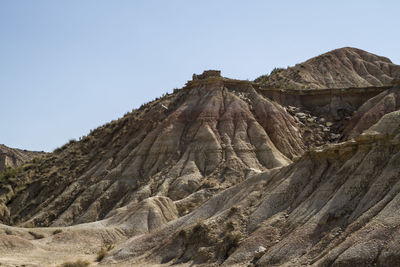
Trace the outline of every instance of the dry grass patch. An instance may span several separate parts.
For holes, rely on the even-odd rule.
[[[90,266],[90,262],[88,261],[84,261],[79,259],[75,262],[66,262],[60,265],[59,267],[85,267]]]

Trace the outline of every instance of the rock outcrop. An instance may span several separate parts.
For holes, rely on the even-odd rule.
[[[196,81],[197,80],[203,80],[208,78],[217,77],[221,77],[221,71],[219,70],[207,70],[200,74],[193,74],[192,79],[192,80]]]
[[[400,66],[394,64],[387,58],[375,55],[356,48],[346,47],[345,48],[337,49],[321,55],[286,69],[276,69],[269,75],[265,75],[258,78],[255,81],[265,86],[275,88],[310,89],[337,88],[359,87],[380,86],[390,85],[392,80],[400,77]]]

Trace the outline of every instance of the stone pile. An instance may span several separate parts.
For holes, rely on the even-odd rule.
[[[300,129],[302,129],[304,138],[306,143],[310,146],[319,146],[323,145],[327,143],[334,143],[338,141],[341,136],[338,131],[341,129],[341,121],[334,121],[320,115],[316,116],[303,108],[291,106],[287,106],[286,109],[288,113],[292,115],[298,124]]]

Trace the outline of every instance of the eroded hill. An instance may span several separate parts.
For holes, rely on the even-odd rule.
[[[118,208],[156,195],[167,196],[175,201],[179,200],[178,207],[181,213],[189,212],[211,196],[215,192],[229,187],[256,173],[287,165],[294,157],[302,154],[305,148],[299,127],[294,118],[281,106],[263,97],[253,89],[250,83],[233,82],[220,76],[201,81],[194,81],[182,90],[152,102],[118,120],[96,130],[91,134],[79,141],[69,143],[57,151],[41,158],[39,162],[25,165],[3,195],[2,214],[1,221],[11,224],[45,226],[62,226],[94,221],[105,218],[111,212]]]
[[[217,70],[197,75],[183,88],[149,103],[117,120],[92,131],[89,135],[24,164],[7,180],[0,183],[0,263],[7,266],[30,264],[34,266],[56,266],[66,261],[86,260],[104,266],[166,265],[235,266],[395,266],[400,264],[400,215],[398,211],[400,196],[400,141],[399,86],[340,90],[307,90],[307,94],[297,90],[274,90],[250,82],[223,78]]]
[[[269,75],[265,75],[258,78],[255,81],[265,86],[275,88],[312,89],[335,88],[381,86],[390,85],[392,80],[400,77],[400,66],[392,63],[390,59],[367,52],[357,48],[345,47],[346,48],[337,49],[321,55],[286,69],[276,69]]]

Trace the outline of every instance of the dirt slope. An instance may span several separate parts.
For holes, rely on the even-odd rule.
[[[400,66],[393,64],[388,58],[382,57],[356,48],[346,47],[345,48],[337,49],[321,55],[286,69],[276,69],[269,75],[265,75],[258,78],[255,81],[265,86],[279,88],[312,89],[335,88],[362,87],[390,85],[393,78],[400,77]]]

